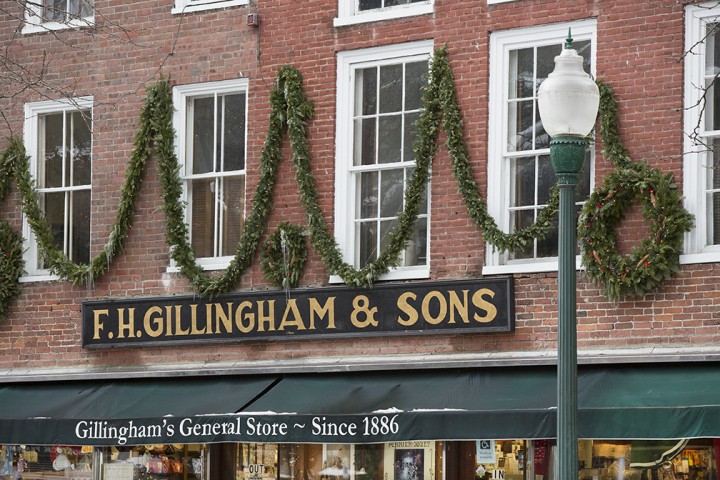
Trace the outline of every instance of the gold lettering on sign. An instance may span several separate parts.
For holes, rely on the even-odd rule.
[[[455,313],[457,312],[461,320],[465,323],[470,323],[469,316],[468,290],[462,290],[463,296],[462,301],[454,290],[449,291],[450,299],[450,317],[449,324],[455,324]]]
[[[93,328],[94,333],[93,340],[97,340],[100,339],[100,332],[103,330],[104,326],[100,318],[101,315],[105,316],[109,316],[109,309],[99,309],[93,311],[94,321],[94,330]]]
[[[292,298],[288,299],[286,307],[279,328],[280,331],[282,331],[289,327],[294,327],[298,330],[307,330],[303,322],[302,317],[298,308],[296,299]],[[293,315],[293,321],[288,318],[290,313]]]
[[[398,308],[408,316],[404,319],[398,315],[397,321],[400,325],[408,327],[414,325],[417,321],[419,317],[416,309],[409,303],[408,304],[408,299],[417,300],[417,295],[412,292],[405,292],[399,296],[397,303]]]
[[[472,299],[473,303],[476,307],[485,311],[487,313],[483,316],[479,316],[476,312],[473,316],[474,320],[480,323],[489,323],[497,316],[497,308],[491,303],[483,298],[486,295],[493,299],[495,294],[492,290],[484,288],[476,291],[473,295]]]
[[[257,317],[258,323],[258,332],[265,332],[265,326],[267,323],[269,331],[275,331],[275,300],[268,300],[268,312],[266,315],[264,312],[264,308],[265,300],[257,301],[258,309]]]
[[[374,326],[378,326],[378,321],[374,319],[374,316],[378,311],[377,307],[369,308],[370,303],[368,297],[364,295],[358,295],[353,300],[353,305],[354,309],[351,315],[351,323],[358,328],[364,328],[370,325]],[[363,315],[364,320],[358,319],[359,315]]]
[[[422,305],[422,310],[424,321],[433,325],[437,325],[443,322],[447,314],[447,304],[444,296],[438,291],[431,291],[423,298]],[[437,299],[439,306],[439,310],[437,316],[433,317],[430,312],[430,303],[432,299]]]
[[[151,337],[159,337],[163,332],[163,324],[162,309],[157,306],[153,306],[148,309],[145,314],[144,319],[144,331]]]
[[[212,304],[206,304],[206,327],[201,330],[198,326],[197,309],[197,305],[191,305],[191,323],[189,335],[201,335],[206,333],[207,327],[207,320],[211,317],[212,313],[211,312]]]
[[[238,306],[235,313],[235,324],[239,331],[243,333],[250,333],[255,327],[255,315],[252,311],[246,314],[243,313],[245,309],[253,308],[251,302],[247,301],[242,301]],[[243,323],[246,321],[248,323]]]
[[[310,318],[310,330],[315,330],[315,317],[317,313],[319,319],[323,319],[326,315],[328,316],[327,325],[327,329],[335,329],[335,297],[329,297],[325,303],[325,305],[321,307],[319,302],[314,298],[309,298]]]
[[[118,308],[118,339],[126,338],[125,337],[126,332],[128,338],[135,338],[134,319],[134,314],[135,308],[128,308],[128,318],[126,322],[125,317],[125,308]]]
[[[232,333],[232,302],[227,302],[227,310],[224,310],[222,304],[215,304],[216,325],[215,332],[219,334],[221,331],[221,323],[226,333]],[[210,331],[207,333],[213,333],[209,325]],[[210,314],[208,314],[208,318],[211,318]]]

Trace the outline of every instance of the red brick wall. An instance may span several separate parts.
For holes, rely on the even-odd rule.
[[[290,63],[303,73],[306,94],[315,104],[316,115],[309,125],[313,169],[326,221],[333,221],[336,53],[346,50],[432,38],[437,46],[447,44],[465,122],[466,142],[478,184],[486,188],[489,35],[496,30],[587,18],[597,18],[597,74],[614,88],[619,101],[621,134],[636,161],[644,161],[674,173],[679,184],[682,179],[683,8],[675,0],[639,1],[522,0],[490,6],[479,0],[435,0],[434,15],[334,28],[338,0],[272,0],[253,6],[171,16],[171,0],[136,1],[96,0],[97,29],[26,35],[17,34],[18,21],[0,12],[0,44],[18,64],[33,70],[47,56],[47,82],[70,78],[74,95],[94,95],[93,194],[93,252],[100,250],[114,221],[124,170],[130,155],[145,86],[162,75],[177,84],[249,77],[248,202],[252,198],[269,111],[269,93],[279,66]],[[74,286],[62,281],[26,283],[8,321],[0,325],[0,370],[16,368],[83,367],[156,364],[164,362],[196,362],[293,359],[318,356],[549,350],[555,348],[557,295],[555,273],[516,275],[516,331],[511,334],[477,334],[245,343],[217,346],[142,348],[89,351],[80,347],[80,302],[87,299],[190,293],[185,279],[165,272],[169,261],[164,235],[157,165],[150,161],[126,250],[112,265],[110,272],[92,287]],[[606,349],[631,347],[712,345],[720,341],[720,294],[717,289],[720,264],[687,266],[658,293],[613,305],[580,274],[578,288],[578,332],[580,348]],[[468,215],[457,189],[446,152],[442,147],[432,169],[432,280],[480,277],[485,254],[482,236]],[[282,220],[305,223],[286,141],[269,229]],[[39,93],[26,91],[11,98],[0,98],[0,136],[22,133],[23,103],[43,99]],[[329,277],[319,257],[313,250],[302,281],[304,286],[325,286]],[[256,263],[237,289],[269,289]],[[2,206],[2,215],[20,226],[20,200],[15,192]],[[638,219],[625,223],[625,246],[643,237],[643,223]],[[612,166],[597,158],[596,185]],[[259,12],[260,28],[245,26],[246,13]],[[18,85],[5,85],[4,90],[17,93]],[[15,4],[7,6],[11,14],[20,14]]]

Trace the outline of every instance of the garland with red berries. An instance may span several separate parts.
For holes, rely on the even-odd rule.
[[[656,290],[679,269],[679,257],[682,251],[684,233],[692,228],[693,216],[684,209],[681,196],[675,185],[672,174],[665,174],[644,163],[632,162],[628,153],[621,141],[617,129],[618,117],[616,101],[609,86],[598,81],[601,95],[600,112],[600,133],[604,146],[603,155],[617,167],[605,179],[603,185],[594,190],[582,209],[579,222],[578,235],[583,263],[587,275],[603,287],[606,296],[616,302],[622,297],[640,296]],[[649,235],[626,256],[617,251],[617,229],[628,209],[636,202],[640,202],[642,214],[649,224]]]

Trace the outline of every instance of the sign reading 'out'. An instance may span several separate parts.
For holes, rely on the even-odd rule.
[[[377,285],[369,289],[331,288],[291,290],[288,295],[282,291],[243,292],[210,298],[191,296],[116,299],[82,302],[83,330],[83,347],[128,346],[134,344],[232,341],[329,336],[358,336],[474,332],[508,332],[514,329],[514,303],[512,277],[456,281]]]

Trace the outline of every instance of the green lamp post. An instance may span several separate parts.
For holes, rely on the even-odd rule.
[[[558,457],[556,479],[561,480],[578,480],[577,385],[576,256],[577,223],[575,212],[574,193],[578,175],[584,162],[587,143],[586,138],[595,124],[599,103],[599,91],[597,85],[583,69],[583,59],[572,47],[572,39],[569,31],[564,50],[555,59],[555,69],[540,86],[538,92],[538,109],[544,129],[552,138],[550,145],[551,162],[555,171],[560,191],[559,202],[558,287],[558,352],[557,385],[558,389],[557,428]]]

